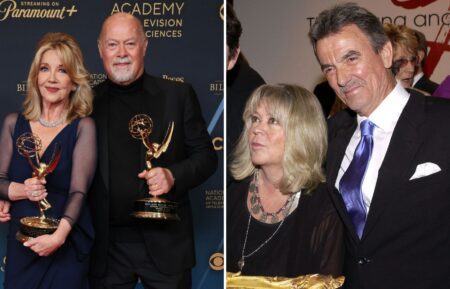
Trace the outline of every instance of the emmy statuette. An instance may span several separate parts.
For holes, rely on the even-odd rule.
[[[153,121],[147,114],[137,114],[129,122],[129,132],[133,138],[141,140],[147,150],[145,162],[147,171],[152,169],[151,159],[155,158],[159,158],[161,154],[165,152],[167,149],[171,140],[174,128],[174,123],[170,122],[165,138],[161,144],[150,142],[149,137],[153,129]],[[135,201],[133,216],[137,218],[164,220],[179,220],[177,213],[177,203],[157,196],[152,196],[147,198],[139,199]]]
[[[38,136],[31,133],[24,133],[17,139],[16,144],[19,154],[26,158],[33,171],[32,176],[40,179],[53,172],[57,165],[58,164],[61,152],[61,145],[56,144],[50,161],[48,164],[44,163],[39,160],[39,152],[42,148],[42,144],[40,139]],[[16,239],[21,242],[25,242],[30,239],[46,234],[52,234],[57,228],[59,224],[59,219],[50,218],[45,216],[45,211],[51,207],[51,204],[44,198],[38,202],[39,210],[39,216],[35,216],[25,217],[20,220],[20,228],[16,235]],[[32,159],[34,157],[37,165],[35,165]]]

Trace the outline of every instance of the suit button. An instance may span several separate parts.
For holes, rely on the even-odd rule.
[[[363,257],[364,258],[360,258],[357,262],[359,265],[363,265],[369,263],[371,260],[369,258]]]

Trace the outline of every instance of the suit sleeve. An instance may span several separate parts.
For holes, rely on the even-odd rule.
[[[202,115],[200,105],[193,89],[190,85],[184,100],[183,117],[183,140],[186,153],[186,158],[168,167],[172,173],[175,179],[175,187],[177,195],[186,191],[200,184],[215,172],[217,165],[217,156],[212,144],[211,138],[207,130],[205,122]]]
[[[343,224],[330,200],[328,194],[323,194],[325,195],[321,204],[321,208],[317,210],[321,214],[315,217],[319,221],[313,232],[311,242],[311,249],[315,257],[315,266],[320,274],[334,275],[334,278],[343,274],[344,254],[345,250],[344,243],[344,229]]]

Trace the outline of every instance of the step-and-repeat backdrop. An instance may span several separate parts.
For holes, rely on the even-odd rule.
[[[0,54],[2,58],[0,69],[0,117],[1,123],[8,112],[19,111],[26,91],[26,79],[37,42],[44,33],[52,31],[59,31],[71,34],[78,40],[84,54],[86,64],[91,74],[93,86],[107,79],[98,53],[96,42],[103,20],[108,16],[117,12],[125,12],[137,16],[142,22],[149,44],[145,62],[146,70],[150,74],[175,81],[191,83],[198,95],[213,143],[220,160],[218,170],[207,182],[191,191],[194,218],[197,264],[193,270],[193,288],[201,289],[222,288],[223,284],[223,24],[224,14],[222,0],[198,0],[194,1],[180,0],[130,0],[122,1],[104,0],[100,1],[70,0],[0,0]],[[0,271],[4,270],[6,225],[0,225],[0,254],[1,258]],[[0,288],[3,288],[3,272],[0,272]],[[142,288],[141,283],[136,288]]]
[[[234,7],[243,27],[243,33],[241,39],[241,49],[251,64],[264,78],[268,83],[296,83],[312,90],[316,84],[323,80],[323,75],[315,57],[308,36],[308,32],[317,15],[323,10],[341,2],[355,2],[366,8],[378,16],[383,23],[393,23],[399,25],[406,25],[425,34],[428,42],[428,55],[425,72],[434,82],[441,83],[450,72],[450,4],[448,0],[357,0],[315,1],[286,0],[282,1],[270,0],[234,0]],[[275,47],[272,43],[276,43]]]

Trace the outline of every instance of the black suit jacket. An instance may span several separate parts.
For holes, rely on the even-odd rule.
[[[160,158],[152,161],[154,167],[158,166],[168,168],[172,173],[175,179],[175,184],[171,191],[163,197],[178,202],[178,214],[181,221],[160,222],[148,220],[140,223],[140,229],[145,238],[146,250],[162,273],[172,274],[181,272],[195,265],[195,257],[191,211],[188,190],[202,183],[214,172],[217,166],[217,158],[201,112],[200,106],[194,91],[190,85],[165,80],[144,74],[144,89],[146,93],[147,107],[142,107],[142,113],[146,113],[153,119],[154,129],[151,135],[151,140],[159,141],[163,139],[170,121],[174,121],[175,127],[171,142],[166,152],[162,154]],[[91,258],[91,276],[100,278],[105,274],[109,236],[109,151],[107,126],[108,106],[108,94],[109,80],[95,87],[96,96],[94,102],[94,111],[92,116],[96,122],[98,138],[98,169],[90,192],[88,197],[93,217],[94,226],[96,230],[96,238]],[[132,172],[123,172],[137,175],[145,166],[145,148],[142,144],[141,154],[142,158],[142,164]],[[127,157],[127,150],[123,147],[123,157]],[[141,189],[147,190],[144,181]]]
[[[355,113],[346,110],[337,114],[329,123],[329,150],[327,160],[327,177],[330,193],[339,213],[343,220],[346,228],[346,255],[345,262],[346,288],[358,289],[403,288],[413,289],[436,288],[450,288],[450,130],[447,125],[450,121],[450,103],[444,100],[429,97],[413,92],[396,125],[387,152],[380,168],[374,193],[361,241],[357,236],[347,213],[341,196],[334,186],[343,156],[350,139],[357,125]],[[439,166],[441,171],[421,178],[410,180],[419,164],[432,162]]]
[[[327,118],[330,114],[336,99],[336,95],[334,91],[329,84],[327,80],[324,81],[316,85],[313,92],[316,96],[318,99],[321,105],[325,118]]]
[[[439,85],[436,83],[432,81],[424,75],[417,81],[417,83],[413,87],[423,91],[424,91],[432,95]]]

